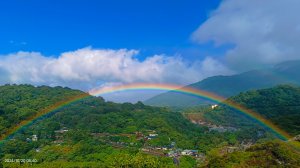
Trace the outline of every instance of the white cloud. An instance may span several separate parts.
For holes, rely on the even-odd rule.
[[[1,56],[0,65],[0,69],[2,69],[2,71],[1,76],[9,81],[1,81],[1,83],[43,83],[46,78],[45,79],[46,72],[43,72],[42,67],[52,60],[51,58],[45,57],[40,54],[41,53],[31,52],[19,52],[15,54],[10,54],[5,56]]]
[[[160,89],[154,90],[140,90],[136,89],[138,90],[128,90],[124,91],[120,90],[121,91],[112,92],[100,95],[101,96],[105,98],[107,100],[112,100],[115,102],[126,102],[130,101],[131,102],[144,101],[148,99],[164,92],[166,91],[162,90],[158,90]],[[104,90],[108,89],[108,90],[114,87],[121,86],[125,84],[123,83],[104,83],[98,87],[94,88],[88,92],[92,95],[97,96],[99,95],[95,94],[100,90]]]
[[[163,83],[186,84],[196,82],[208,76],[222,74],[231,72],[219,62],[209,57],[202,61],[191,63],[185,61],[179,56],[175,57],[171,57],[163,55],[156,55],[148,57],[142,61],[137,59],[139,51],[135,50],[120,49],[118,50],[104,49],[93,49],[88,47],[74,51],[63,53],[57,57],[48,57],[44,56],[40,53],[34,52],[22,52],[1,56],[0,63],[1,83],[27,83],[37,85],[48,85],[53,86],[60,85],[78,89],[87,90],[101,86],[106,87],[112,85],[140,82],[153,83]]]
[[[226,44],[232,44],[234,47],[228,50],[225,56],[225,60],[230,67],[239,70],[246,70],[270,65],[289,60],[300,59],[300,22],[299,18],[300,12],[300,0],[224,0],[218,8],[211,15],[192,35],[192,39],[200,43],[203,43],[213,41],[216,46]]]

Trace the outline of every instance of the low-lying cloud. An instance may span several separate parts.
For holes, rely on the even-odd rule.
[[[216,46],[229,44],[233,46],[226,53],[224,59],[227,65],[235,70],[246,70],[264,67],[284,61],[291,60],[300,59],[300,22],[299,18],[300,12],[299,8],[300,4],[300,0],[224,0],[218,8],[214,11],[211,14],[207,21],[202,24],[192,35],[193,40],[200,43],[213,42]]]
[[[194,62],[188,62],[179,56],[154,55],[141,60],[137,59],[139,52],[136,50],[121,49],[117,50],[107,49],[94,49],[90,47],[63,53],[56,57],[47,57],[37,52],[20,52],[1,56],[0,65],[1,84],[8,83],[14,83],[18,84],[25,83],[37,85],[47,85],[54,86],[59,85],[84,90],[88,90],[97,87],[119,84],[123,84],[140,82],[149,83],[163,83],[186,84],[196,82],[206,77],[219,74],[230,73],[228,69],[215,59],[208,57],[202,61]]]

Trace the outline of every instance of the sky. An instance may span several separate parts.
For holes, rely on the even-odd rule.
[[[145,0],[141,1],[137,0],[56,0],[5,0],[0,2],[1,29],[1,49],[0,53],[5,54],[20,50],[31,51],[37,51],[47,55],[58,55],[63,52],[75,50],[89,46],[96,48],[121,49],[119,48],[137,49],[142,52],[141,57],[160,53],[173,54],[180,50],[192,50],[187,52],[199,51],[198,47],[189,41],[190,34],[198,27],[200,23],[206,20],[209,12],[218,6],[220,0],[211,0],[207,2],[203,0],[189,0],[185,1],[181,0]]]
[[[42,0],[2,0],[0,4],[0,84],[10,83],[57,86],[65,86],[86,91],[93,89],[133,83],[166,83],[184,85],[190,84],[214,75],[229,75],[259,68],[267,68],[284,61],[300,59],[300,21],[298,17],[300,13],[300,1],[296,0],[170,0],[146,0],[142,1],[134,0]],[[105,97],[110,100],[117,101],[130,101],[143,100],[160,92],[140,92],[114,93]]]

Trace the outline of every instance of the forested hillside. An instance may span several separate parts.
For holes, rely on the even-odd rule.
[[[73,90],[68,88],[58,87],[53,88],[45,86],[36,87],[29,85],[5,85],[0,87],[0,134],[4,134],[7,129],[28,118],[34,115],[39,111],[47,107],[52,105],[56,102],[59,102],[72,97],[76,95],[85,94],[85,93],[77,90]]]
[[[228,100],[236,102],[258,113],[265,118],[271,121],[276,125],[293,135],[297,135],[300,134],[300,123],[298,119],[300,116],[300,106],[299,102],[300,98],[300,88],[295,86],[287,85],[281,85],[276,87],[267,89],[255,90],[246,92],[232,97]],[[232,109],[225,106],[220,107],[204,114],[204,118],[212,122],[220,124],[235,126],[239,125],[250,126],[251,124],[251,119],[247,117]]]
[[[135,104],[127,103],[120,104],[106,101],[102,98],[90,96],[83,92],[67,88],[57,87],[52,88],[44,86],[38,87],[27,85],[6,85],[0,86],[1,94],[0,98],[1,106],[1,135],[5,135],[6,131],[13,127],[18,126],[20,122],[58,102],[66,100],[77,95],[85,95],[85,98],[66,105],[51,112],[23,127],[0,143],[0,151],[1,165],[9,167],[109,167],[175,167],[179,165],[183,167],[203,167],[219,165],[224,165],[228,162],[233,165],[251,165],[255,158],[266,155],[271,156],[263,158],[271,162],[279,159],[280,163],[289,164],[299,164],[293,150],[287,149],[280,153],[284,146],[290,144],[286,142],[269,142],[276,137],[255,122],[249,122],[248,118],[238,113],[233,112],[225,106],[220,106],[213,110],[207,110],[202,116],[209,121],[218,124],[218,127],[212,128],[208,125],[201,125],[192,123],[179,112],[173,112],[169,109],[147,106],[140,102]],[[299,100],[299,88],[290,86],[281,86],[274,88],[248,92],[229,99],[242,103],[249,108],[259,107],[263,105],[271,106],[275,103],[282,106],[293,105]],[[280,112],[274,111],[275,116],[271,111],[260,111],[265,112],[265,116],[272,119],[277,117],[288,122],[292,126],[285,130],[295,133],[299,130],[297,126],[297,116],[285,118]],[[284,115],[297,114],[298,109],[291,109]],[[280,150],[279,155],[273,152]],[[203,106],[202,110],[208,108]]]
[[[41,165],[47,165],[47,162],[55,162],[56,165],[79,162],[83,165],[88,164],[97,166],[101,165],[136,164],[136,162],[143,164],[166,165],[170,164],[174,166],[172,159],[165,156],[169,151],[177,149],[192,149],[201,152],[206,152],[221,144],[235,143],[235,136],[231,133],[222,133],[210,132],[207,127],[196,125],[183,117],[181,113],[173,112],[167,109],[147,106],[140,102],[134,104],[128,103],[120,104],[111,102],[107,102],[101,97],[86,96],[86,98],[72,103],[56,110],[33,122],[28,126],[24,127],[14,134],[9,136],[6,140],[1,142],[0,154],[1,160],[16,158],[36,158]],[[0,101],[1,103],[1,134],[4,135],[8,129],[17,125],[22,121],[57,102],[85,93],[67,88],[57,87],[53,88],[44,86],[38,87],[27,85],[6,85],[0,87],[1,93]],[[194,163],[196,159],[188,158],[181,162]],[[210,138],[215,139],[213,143]],[[141,163],[143,159],[146,163]],[[168,150],[161,150],[165,148]]]

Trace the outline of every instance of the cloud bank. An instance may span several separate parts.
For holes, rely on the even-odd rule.
[[[25,83],[37,85],[48,85],[53,86],[60,85],[87,91],[88,90],[97,87],[107,87],[113,85],[141,82],[148,83],[163,83],[186,84],[192,83],[200,80],[208,76],[222,74],[231,72],[227,68],[213,58],[208,57],[202,61],[195,62],[191,63],[184,60],[179,56],[154,55],[142,60],[137,59],[139,52],[136,50],[121,49],[117,50],[107,49],[95,49],[88,47],[79,50],[63,53],[56,57],[47,57],[37,52],[20,52],[1,56],[0,63],[0,80],[1,84],[8,83],[14,83],[21,84]]]
[[[246,70],[264,67],[284,61],[291,60],[300,59],[300,22],[299,18],[300,12],[299,8],[300,4],[300,0],[224,0],[218,8],[212,12],[210,17],[193,33],[192,38],[195,41],[199,43],[213,42],[216,46],[225,45],[230,45],[234,46],[226,52],[224,59],[227,65],[235,70]]]

